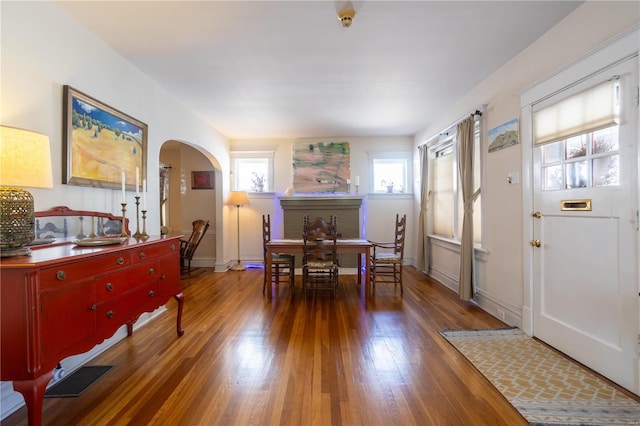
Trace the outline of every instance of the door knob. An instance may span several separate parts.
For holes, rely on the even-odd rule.
[[[532,218],[533,217],[538,219],[542,217],[542,215],[540,211],[536,211],[536,212],[532,214]]]
[[[535,240],[530,241],[530,245],[534,247],[541,247],[541,241],[537,239]]]

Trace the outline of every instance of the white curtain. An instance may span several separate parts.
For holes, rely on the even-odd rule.
[[[429,192],[428,169],[428,157],[429,149],[425,143],[419,147],[420,162],[421,180],[420,207],[418,229],[417,266],[418,270],[428,272],[430,267],[429,259],[428,224],[428,196]]]
[[[458,168],[464,208],[462,234],[460,235],[461,243],[459,285],[459,295],[460,299],[467,301],[473,298],[473,270],[474,256],[473,223],[473,204],[480,192],[480,188],[474,193],[473,175],[474,171],[473,164],[474,152],[474,133],[475,121],[472,115],[459,123],[457,127],[457,138]]]

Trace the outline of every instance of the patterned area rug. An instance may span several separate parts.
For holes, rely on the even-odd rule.
[[[481,372],[532,425],[640,425],[640,404],[604,381],[578,364],[569,360],[516,328],[489,330],[445,330],[440,333]]]

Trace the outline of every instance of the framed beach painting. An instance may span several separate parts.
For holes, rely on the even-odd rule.
[[[146,160],[148,128],[146,124],[79,91],[65,84],[63,95],[63,135],[66,154],[64,158],[63,173],[63,183],[84,186],[119,189],[122,184],[122,174],[124,171],[127,190],[135,190],[136,181],[139,185],[146,177]],[[140,170],[143,178],[137,178]]]
[[[493,152],[515,145],[519,143],[519,134],[518,119],[516,118],[488,131],[489,143],[488,152]]]

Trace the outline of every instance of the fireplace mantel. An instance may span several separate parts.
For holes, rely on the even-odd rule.
[[[308,215],[312,221],[317,217],[322,217],[328,220],[331,215],[336,216],[338,232],[338,238],[355,239],[363,238],[360,227],[361,221],[361,212],[364,196],[358,195],[346,195],[304,195],[284,196],[279,198],[281,206],[283,210],[284,238],[291,239],[297,239],[302,237],[302,230],[303,216]],[[355,255],[344,255],[340,265],[351,267],[357,265]]]
[[[364,196],[356,195],[304,195],[279,197],[280,203],[283,209],[304,210],[313,210],[326,208],[331,209],[358,209],[361,207]]]

